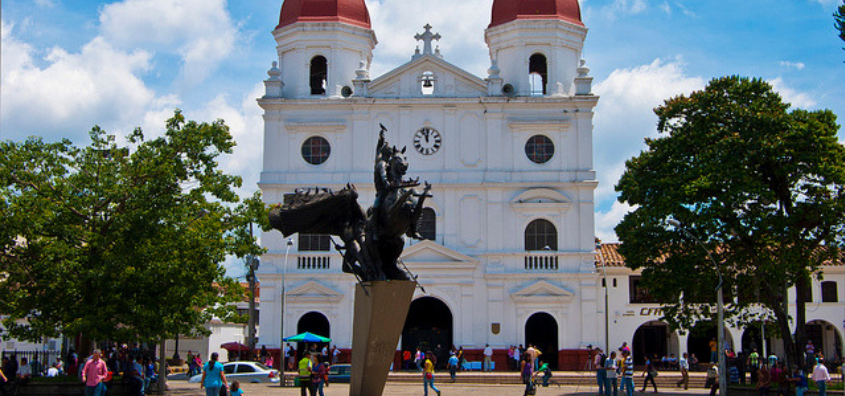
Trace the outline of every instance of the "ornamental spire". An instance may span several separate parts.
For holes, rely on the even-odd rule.
[[[422,34],[416,34],[414,38],[418,41],[423,41],[424,46],[423,49],[423,55],[433,55],[432,46],[432,40],[436,40],[440,41],[441,37],[439,33],[433,34],[431,31],[432,26],[429,24],[424,25],[425,32]]]

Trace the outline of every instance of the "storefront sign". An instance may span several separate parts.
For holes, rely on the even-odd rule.
[[[641,316],[662,316],[663,312],[662,313],[662,308],[658,307],[644,307],[640,309],[639,314]]]

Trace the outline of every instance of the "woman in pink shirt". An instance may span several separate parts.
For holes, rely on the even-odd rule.
[[[102,396],[105,392],[105,386],[102,381],[106,378],[107,372],[105,362],[100,359],[100,350],[96,349],[93,352],[93,356],[84,366],[82,374],[82,379],[86,386],[85,391],[85,396]]]

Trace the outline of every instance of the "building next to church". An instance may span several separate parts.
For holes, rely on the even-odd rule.
[[[645,353],[664,355],[707,349],[708,331],[684,334],[670,331],[660,319],[660,306],[637,287],[638,273],[625,267],[613,244],[603,245],[597,260],[594,227],[596,175],[593,162],[593,115],[599,98],[591,91],[592,79],[581,55],[586,33],[577,0],[493,0],[490,24],[483,33],[491,58],[486,77],[464,71],[436,47],[439,40],[448,41],[421,19],[417,48],[408,48],[409,61],[380,76],[369,75],[378,26],[372,26],[364,0],[284,0],[274,34],[278,56],[265,80],[266,94],[257,101],[264,111],[264,155],[260,186],[266,204],[278,204],[297,189],[318,187],[339,190],[349,182],[357,186],[363,208],[374,201],[373,168],[380,125],[385,125],[389,144],[407,148],[409,175],[434,185],[419,225],[425,241],[407,240],[402,260],[426,290],[416,290],[398,350],[463,347],[471,360],[479,360],[486,344],[493,346],[498,369],[505,365],[505,351],[510,345],[533,344],[543,350],[543,357],[558,369],[582,369],[587,361],[587,346],[632,344],[637,360]],[[262,243],[268,250],[260,267],[262,319],[258,345],[279,349],[282,337],[308,331],[329,337],[345,353],[351,347],[355,277],[341,271],[342,258],[327,235],[295,235],[287,240],[277,231],[262,234]],[[828,350],[841,350],[840,328],[845,318],[842,300],[844,282],[827,281],[818,283],[811,335]],[[750,330],[730,329],[729,339],[746,346],[752,338],[760,346],[762,326]],[[841,265],[829,266],[830,274],[845,274]]]
[[[453,64],[437,47],[437,30],[420,21],[419,48],[408,48],[409,61],[380,76],[370,76],[369,69],[377,39],[364,0],[284,0],[275,36],[279,58],[266,81],[266,95],[259,100],[265,119],[264,163],[259,185],[267,204],[279,203],[296,189],[316,186],[338,190],[348,183],[356,184],[365,209],[374,201],[373,168],[380,123],[386,127],[388,143],[408,149],[409,175],[434,185],[420,224],[425,241],[408,241],[402,259],[427,291],[417,291],[402,338],[402,348],[461,345],[466,349],[483,349],[486,343],[500,350],[516,344],[536,343],[554,365],[582,366],[582,351],[603,339],[594,261],[594,191],[597,185],[592,156],[593,111],[597,103],[581,53],[586,34],[577,0],[494,0],[490,25],[484,32],[491,58],[487,76],[476,76]],[[341,272],[341,258],[325,235],[295,235],[290,250],[279,232],[265,233],[261,240],[268,249],[260,269],[262,320],[259,344],[278,347],[281,336],[309,329],[331,337],[340,348],[350,348],[355,277]],[[281,315],[283,285],[285,289],[284,319]]]

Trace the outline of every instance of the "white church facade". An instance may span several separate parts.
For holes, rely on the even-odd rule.
[[[580,350],[603,339],[594,262],[594,191],[597,185],[592,156],[592,116],[599,97],[591,94],[591,79],[579,61],[587,29],[581,24],[577,0],[548,1],[540,14],[522,6],[531,2],[495,0],[492,20],[485,34],[491,56],[489,75],[480,78],[449,62],[431,43],[439,38],[427,24],[417,37],[422,43],[410,61],[381,76],[371,77],[368,70],[377,41],[363,0],[312,1],[285,0],[275,32],[279,61],[269,72],[266,95],[259,100],[265,119],[264,165],[260,185],[266,203],[279,203],[297,188],[320,187],[340,190],[347,182],[357,185],[364,208],[374,200],[373,161],[380,124],[386,126],[388,143],[408,149],[409,175],[434,185],[422,222],[424,241],[408,241],[402,259],[427,292],[417,291],[401,347],[458,345],[470,350],[533,343],[548,351],[549,359],[581,363]],[[260,344],[279,346],[281,334],[282,290],[285,286],[284,333],[289,336],[308,326],[328,326],[328,334],[341,349],[351,346],[354,277],[341,271],[341,257],[323,235],[295,235],[290,249],[280,233],[264,233],[262,242],[270,251],[264,255],[260,272],[262,317]]]
[[[602,262],[596,255],[594,224],[596,177],[593,161],[593,115],[599,99],[591,90],[592,79],[581,58],[586,32],[577,0],[493,0],[490,25],[484,33],[491,58],[487,76],[476,76],[451,63],[435,46],[440,37],[429,24],[420,29],[418,51],[409,50],[410,61],[380,76],[371,76],[369,70],[377,40],[364,0],[283,0],[279,25],[274,29],[278,59],[268,73],[265,96],[257,100],[264,112],[264,153],[260,187],[266,204],[278,204],[297,189],[320,187],[340,190],[349,182],[356,186],[364,209],[374,201],[373,166],[380,125],[386,126],[389,144],[407,148],[408,176],[433,184],[420,225],[425,241],[407,240],[402,260],[425,290],[417,289],[398,350],[463,347],[471,360],[481,360],[481,351],[488,343],[494,350],[498,368],[504,367],[507,346],[536,344],[550,363],[560,369],[583,369],[589,346],[638,341],[645,346],[660,340],[660,354],[687,352],[689,337],[670,331],[659,320],[659,304],[637,300],[631,291],[636,273],[611,260],[608,265],[609,315],[605,310]],[[295,235],[287,240],[277,231],[263,233],[262,244],[268,249],[260,266],[261,326],[258,345],[279,349],[282,337],[308,330],[328,337],[343,351],[351,347],[355,276],[341,272],[342,257],[325,235]],[[823,342],[839,346],[845,282],[835,286],[838,303],[824,305],[827,318]]]

